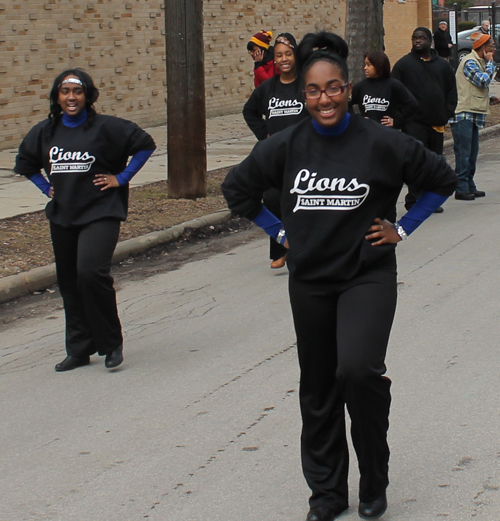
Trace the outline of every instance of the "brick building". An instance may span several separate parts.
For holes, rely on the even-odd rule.
[[[98,112],[128,118],[144,127],[164,124],[166,119],[165,98],[166,70],[164,17],[167,12],[164,0],[0,0],[0,149],[17,147],[21,139],[35,123],[45,118],[48,112],[47,96],[55,76],[65,68],[82,67],[92,75],[101,94],[97,104]],[[238,112],[253,89],[253,63],[246,50],[246,45],[252,35],[260,29],[272,30],[276,36],[279,32],[289,31],[299,39],[307,32],[325,29],[344,35],[345,0],[204,0],[204,30],[207,116]],[[411,30],[418,25],[429,25],[431,18],[431,0],[386,0],[384,9],[387,53],[393,61],[409,51]]]
[[[384,20],[385,36],[384,40],[387,54],[392,65],[401,57],[409,52],[411,48],[411,36],[414,29],[419,26],[428,27],[432,32],[432,4],[431,0],[385,0],[384,5]]]
[[[141,126],[152,126],[166,123],[165,97],[166,67],[164,19],[166,6],[162,0],[100,0],[89,1],[67,0],[0,0],[0,112],[0,149],[17,147],[21,139],[35,123],[45,118],[48,112],[48,94],[55,76],[65,68],[82,67],[90,73],[100,91],[100,97],[96,105],[99,112],[132,119]],[[207,116],[238,112],[253,88],[253,63],[245,47],[252,35],[263,27],[276,33],[287,30],[300,37],[307,32],[325,29],[343,33],[344,0],[269,0],[204,0],[204,22]]]

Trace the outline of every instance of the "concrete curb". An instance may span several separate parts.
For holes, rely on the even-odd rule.
[[[112,262],[117,263],[132,255],[140,253],[154,247],[178,239],[188,229],[198,229],[208,226],[220,224],[228,220],[232,213],[228,210],[221,211],[188,221],[165,230],[154,232],[118,243],[114,253]],[[33,269],[29,271],[0,279],[0,304],[25,296],[36,291],[41,291],[57,283],[55,264],[50,265]]]

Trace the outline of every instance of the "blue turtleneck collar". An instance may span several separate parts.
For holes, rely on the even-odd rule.
[[[336,125],[332,127],[325,127],[317,123],[313,118],[312,122],[314,129],[320,134],[326,136],[338,136],[346,130],[349,125],[350,119],[350,115],[347,111],[346,113],[340,122]]]
[[[78,115],[74,116],[70,116],[65,113],[63,113],[62,117],[62,121],[65,126],[73,128],[79,126],[84,123],[87,119],[88,115],[86,107]]]

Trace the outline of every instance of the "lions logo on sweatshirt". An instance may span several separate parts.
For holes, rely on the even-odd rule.
[[[300,115],[303,109],[303,103],[295,99],[291,100],[281,100],[275,97],[271,97],[269,101],[268,108],[269,114],[269,118],[281,116],[295,116]]]
[[[64,148],[60,148],[54,145],[49,151],[49,161],[51,165],[51,169],[50,174],[57,173],[85,173],[89,171],[95,161],[95,157],[86,152],[76,151],[65,151]]]
[[[297,200],[293,212],[300,210],[350,210],[359,207],[364,201],[369,194],[370,188],[367,184],[361,183],[355,178],[348,180],[344,178],[318,178],[316,172],[312,173],[306,169],[301,169],[295,177],[293,189],[289,189],[291,194],[297,194]],[[311,192],[316,193],[311,196]],[[320,193],[324,191],[324,195]]]

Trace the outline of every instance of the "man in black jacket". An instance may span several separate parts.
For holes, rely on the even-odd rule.
[[[439,56],[444,58],[448,60],[451,55],[453,45],[450,33],[448,31],[448,25],[446,21],[440,21],[438,28],[434,33],[434,46]]]
[[[432,40],[432,33],[427,27],[417,27],[412,34],[412,51],[396,62],[392,71],[392,76],[402,82],[417,100],[419,107],[415,115],[404,123],[403,131],[423,143],[425,147],[439,155],[443,153],[443,139],[446,123],[454,114],[458,98],[454,71],[446,60],[438,56],[436,51],[431,48]],[[411,208],[420,195],[410,187],[405,199],[405,205],[407,209]],[[440,213],[443,211],[441,207],[435,212]]]

